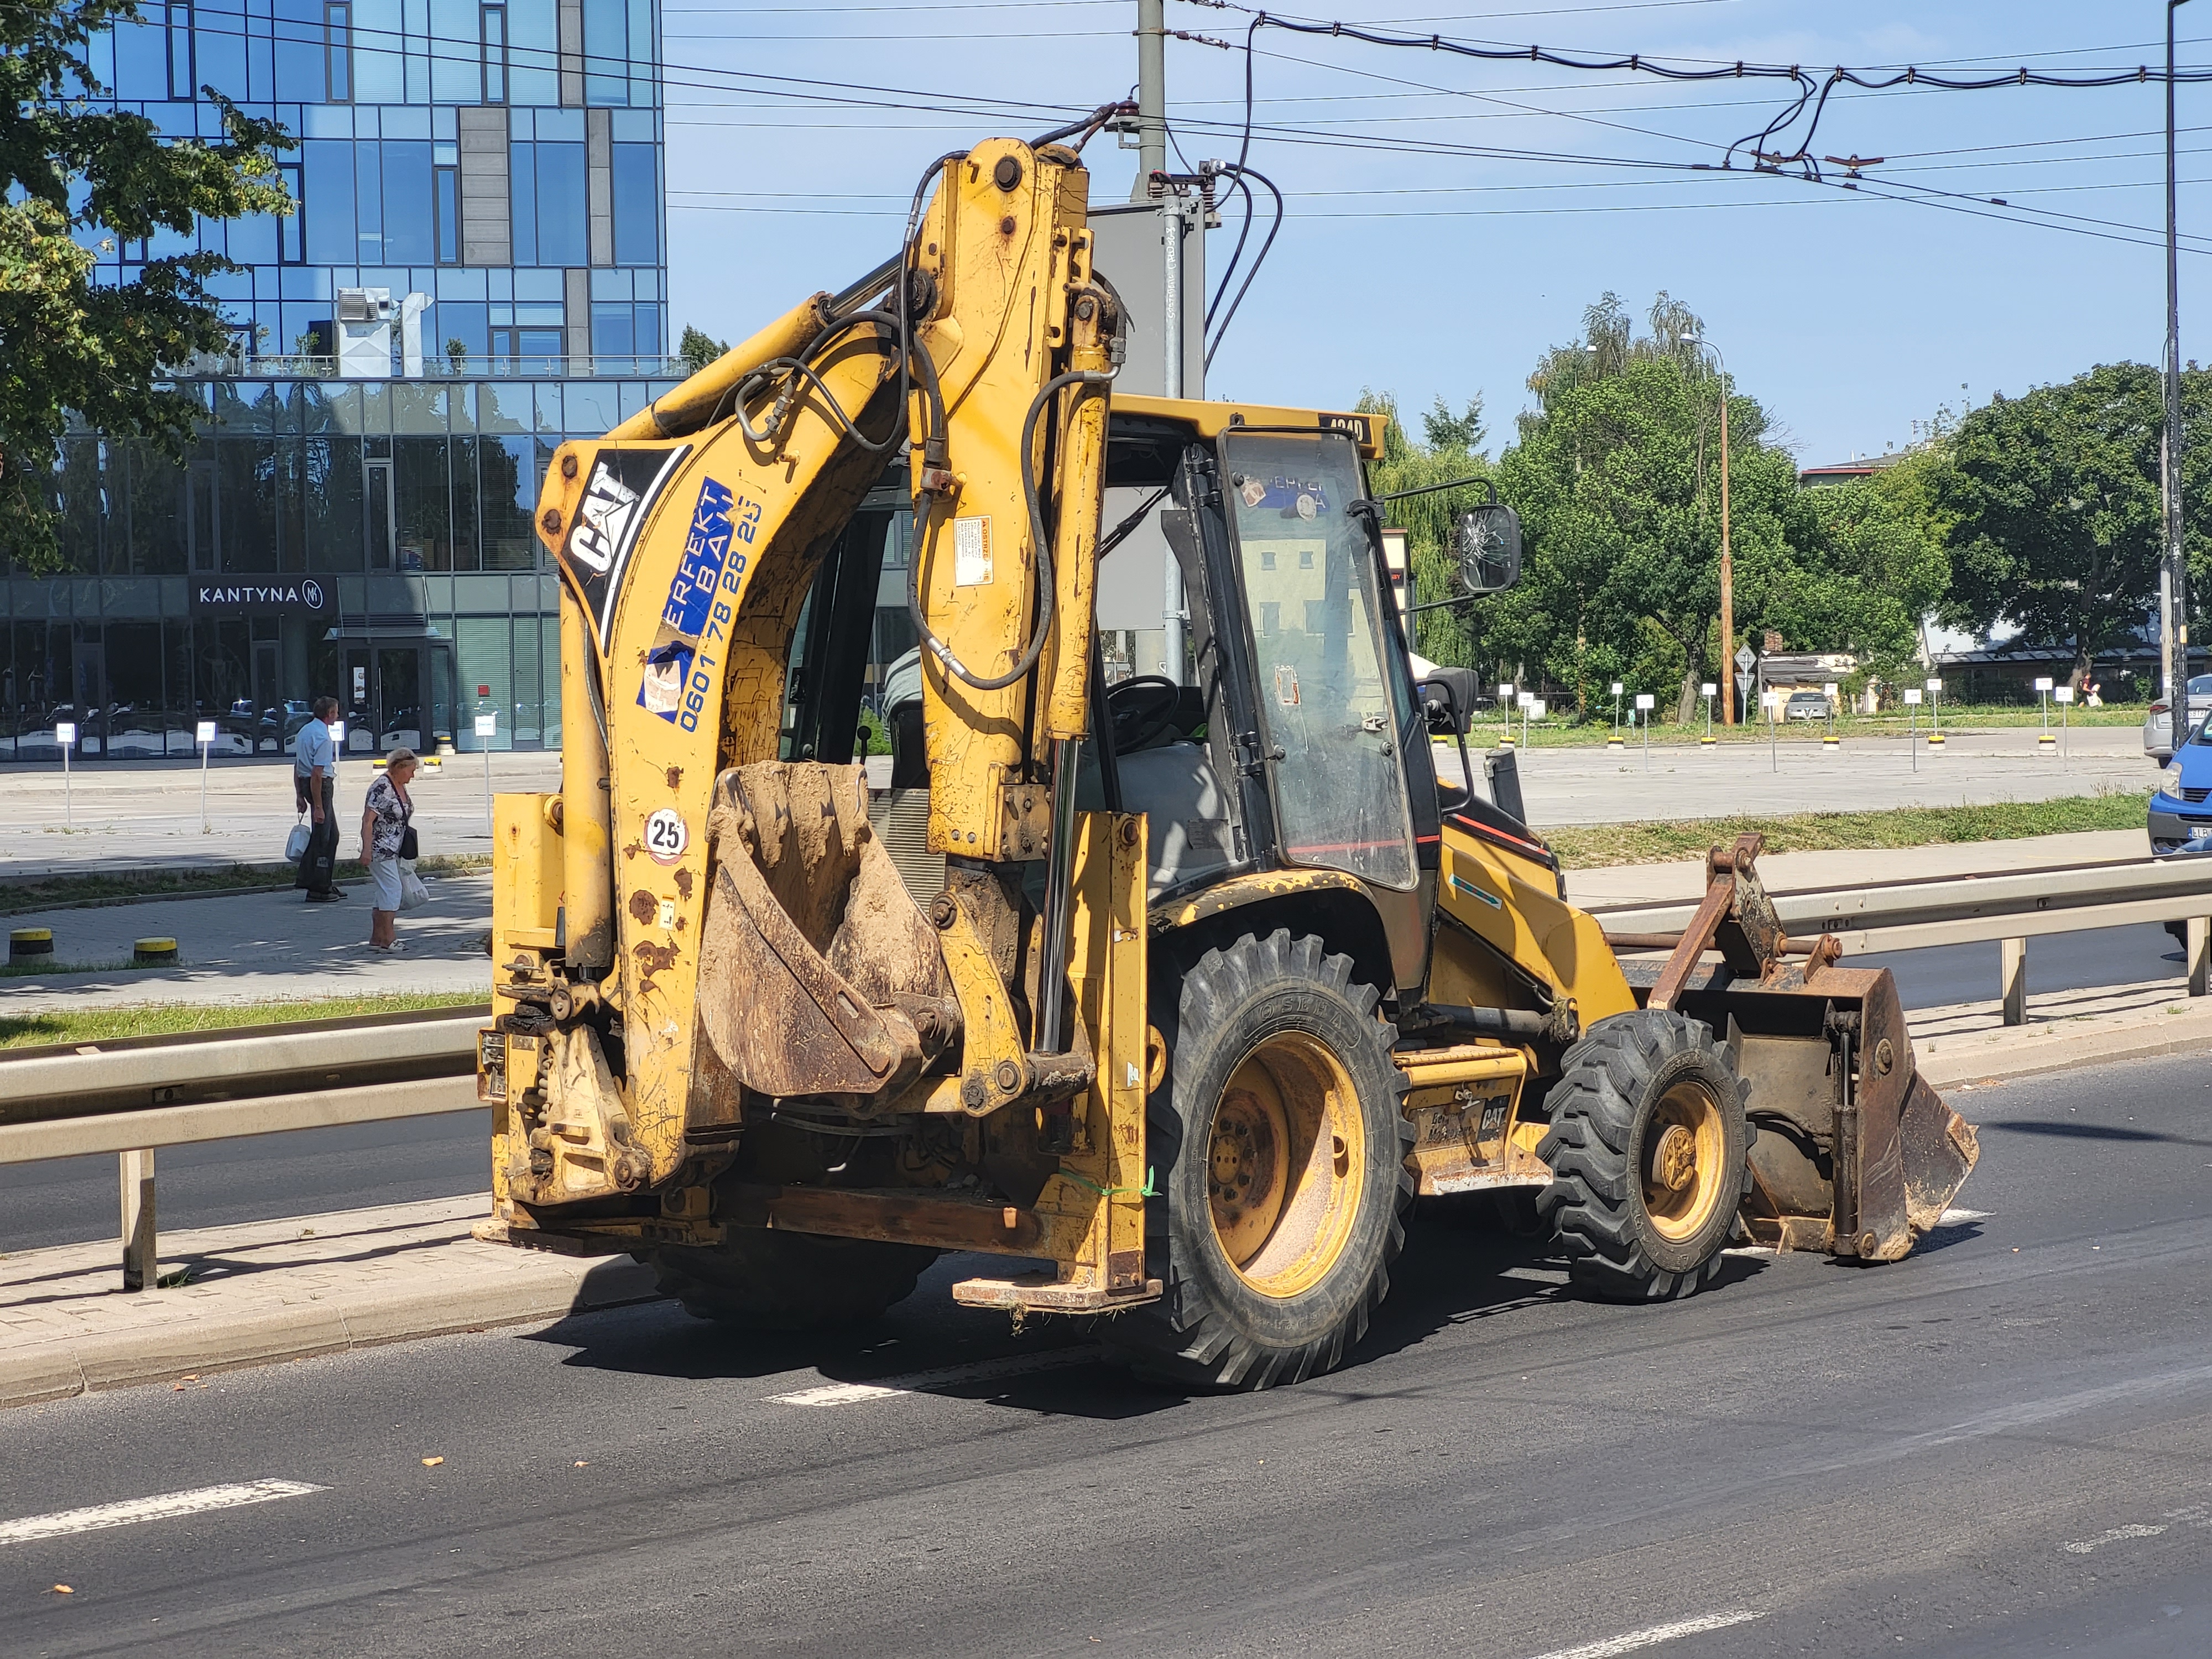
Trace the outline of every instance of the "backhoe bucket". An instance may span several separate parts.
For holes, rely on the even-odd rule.
[[[1753,867],[1761,838],[1746,835],[1732,851],[1713,849],[1708,895],[1655,986],[1648,1006],[1677,1008],[1726,1035],[1740,1075],[1750,1085],[1746,1109],[1757,1133],[1750,1151],[1752,1183],[1741,1212],[1753,1238],[1780,1249],[1816,1249],[1867,1262],[1897,1261],[1939,1221],[1978,1161],[1977,1133],[1919,1076],[1893,977],[1888,970],[1838,968],[1834,940],[1820,938],[1798,963]]]
[[[958,1036],[958,1006],[950,997],[936,938],[870,827],[860,767],[763,762],[725,771],[716,781],[709,828],[715,880],[706,907],[698,988],[700,1021],[719,1060],[745,1090],[771,1097],[831,1097],[861,1112],[884,1103]]]

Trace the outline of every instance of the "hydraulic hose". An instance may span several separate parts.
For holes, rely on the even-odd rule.
[[[1034,548],[1034,562],[1039,590],[1037,617],[1030,640],[1016,665],[994,678],[979,675],[964,665],[929,625],[921,599],[921,558],[914,557],[908,562],[908,605],[921,644],[938,658],[946,672],[978,691],[1000,690],[1017,683],[1034,668],[1050,635],[1055,600],[1051,550],[1032,463],[1035,424],[1052,398],[1067,386],[1110,386],[1116,372],[1078,370],[1061,374],[1045,383],[1033,399],[1024,421],[1019,451],[1021,474]]]

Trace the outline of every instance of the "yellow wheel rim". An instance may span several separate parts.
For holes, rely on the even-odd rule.
[[[1657,1105],[1646,1132],[1642,1186],[1645,1206],[1656,1232],[1670,1243],[1685,1243],[1694,1237],[1709,1224],[1717,1206],[1723,1202],[1724,1133],[1723,1116],[1718,1103],[1703,1083],[1685,1080],[1670,1089]]]
[[[1208,1146],[1207,1181],[1212,1224],[1224,1254],[1242,1279],[1260,1293],[1279,1297],[1296,1296],[1322,1280],[1338,1261],[1352,1231],[1364,1177],[1365,1147],[1358,1095],[1345,1068],[1321,1042],[1303,1033],[1282,1033],[1264,1040],[1231,1076],[1214,1115]]]

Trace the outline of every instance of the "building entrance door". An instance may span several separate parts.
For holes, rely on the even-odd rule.
[[[401,745],[423,753],[428,732],[424,699],[428,686],[422,646],[384,647],[376,648],[374,677],[378,712],[376,749],[381,754]]]
[[[425,754],[434,741],[434,711],[426,704],[435,700],[429,647],[426,642],[349,642],[343,651],[349,753],[380,755],[401,745]]]

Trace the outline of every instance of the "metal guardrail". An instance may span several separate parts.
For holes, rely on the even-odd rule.
[[[2212,918],[2212,859],[2144,859],[2008,872],[1986,876],[1911,879],[1870,887],[1842,887],[1769,892],[1778,915],[1793,940],[1832,936],[1845,956],[1995,941],[2000,945],[1999,993],[2008,1025],[2026,1023],[2026,945],[2029,938],[2148,922],[2184,921],[2190,995],[2212,993],[2212,955],[2208,955],[2208,918]],[[1686,927],[1698,907],[1686,903],[1659,905],[1598,905],[1589,909],[1610,938],[1660,935]]]
[[[444,1009],[341,1023],[311,1022],[278,1027],[247,1028],[35,1050],[0,1060],[0,1162],[7,1162],[9,1128],[95,1115],[140,1113],[149,1109],[283,1097],[303,1091],[337,1092],[473,1073],[477,1030],[489,1015],[489,1005],[455,1011]]]
[[[160,1147],[474,1109],[477,1030],[490,1012],[486,1006],[221,1031],[43,1049],[0,1060],[0,1165],[112,1152],[119,1156],[123,1289],[141,1291],[159,1280],[154,1152]]]
[[[143,1038],[0,1057],[0,1164],[112,1152],[120,1155],[125,1287],[136,1290],[155,1281],[154,1148],[472,1109],[476,1034],[488,1007],[160,1038]],[[2212,858],[2125,862],[1770,894],[1786,930],[1800,940],[1830,933],[1847,955],[1997,940],[2006,1023],[2025,1021],[2025,941],[2033,937],[2148,921],[2186,921],[2190,994],[2212,991]],[[1696,903],[1589,906],[1610,938],[1661,935],[1687,925]]]

